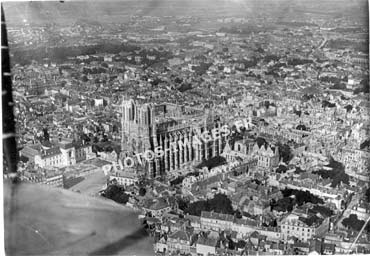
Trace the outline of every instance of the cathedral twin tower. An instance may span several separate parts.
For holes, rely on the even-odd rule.
[[[153,178],[184,167],[189,164],[199,163],[204,160],[220,155],[225,144],[225,138],[223,137],[206,142],[194,143],[195,136],[206,131],[210,131],[215,128],[220,128],[221,124],[206,114],[202,113],[193,113],[197,112],[187,107],[169,104],[157,105],[150,103],[140,103],[132,99],[123,98],[121,105],[121,123],[122,131],[121,150],[122,148],[121,158],[130,157],[137,160],[136,155],[141,154],[147,151],[155,152],[157,148],[161,148],[164,154],[159,157],[155,157],[152,161],[147,161],[143,159],[143,165],[135,165],[136,170],[142,169],[148,177]]]

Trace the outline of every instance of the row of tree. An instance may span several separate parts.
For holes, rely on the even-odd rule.
[[[220,156],[216,156],[207,160],[205,160],[196,167],[198,168],[200,168],[207,167],[210,171],[211,169],[224,164],[226,163],[226,159],[224,157]]]
[[[345,169],[343,164],[337,161],[335,161],[331,156],[329,164],[326,166],[332,168],[332,170],[327,170],[323,169],[316,171],[312,172],[319,175],[323,178],[326,179],[328,178],[332,180],[331,187],[335,187],[340,186],[341,182],[348,185],[349,183],[349,178],[348,174],[345,173]]]
[[[284,197],[276,202],[272,199],[271,205],[271,209],[274,210],[284,212],[288,212],[292,211],[294,206],[296,205],[300,206],[306,203],[319,204],[324,204],[323,200],[316,196],[311,194],[309,191],[304,191],[292,189],[286,189],[281,191]]]
[[[179,208],[183,210],[185,214],[195,215],[196,216],[200,216],[202,211],[213,211],[218,213],[229,214],[235,214],[235,211],[233,209],[231,200],[225,195],[221,194],[217,194],[211,199],[203,200],[191,203],[188,203],[182,200],[179,204]]]

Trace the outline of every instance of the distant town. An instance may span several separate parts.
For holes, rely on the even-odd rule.
[[[208,15],[204,6],[184,14],[167,11],[164,15],[136,10],[122,14],[112,9],[110,15],[96,16],[96,22],[84,18],[58,23],[59,16],[52,22],[34,22],[26,16],[17,23],[9,23],[8,30],[19,157],[18,172],[21,181],[58,187],[86,195],[111,200],[141,212],[139,217],[153,240],[153,254],[158,255],[236,255],[317,255],[370,253],[370,151],[368,21],[350,8],[336,12],[335,1],[329,1],[328,5],[308,7],[293,3],[280,12],[266,4],[253,13],[246,15],[226,15],[211,8]],[[82,3],[63,3],[72,7]],[[360,10],[367,16],[367,7]]]

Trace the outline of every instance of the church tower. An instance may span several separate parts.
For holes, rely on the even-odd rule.
[[[149,104],[147,103],[141,104],[134,100],[123,97],[121,105],[121,126],[122,130],[121,141],[121,146],[122,152],[124,156],[133,156],[139,153],[143,153],[147,150],[153,150],[156,145],[156,136],[154,116],[154,108],[153,104]],[[145,162],[143,158],[142,159],[143,163],[148,174],[153,172],[153,163]]]

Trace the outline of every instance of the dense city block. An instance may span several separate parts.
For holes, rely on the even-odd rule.
[[[153,240],[153,252],[157,255],[300,255],[370,253],[370,176],[368,14],[367,1],[288,1],[165,0],[161,1],[126,1],[85,3],[81,2],[54,3],[50,2],[8,3],[4,5],[8,15],[8,34],[11,62],[18,151],[18,173],[21,181],[58,187],[91,197],[104,198],[140,211],[139,219]]]

